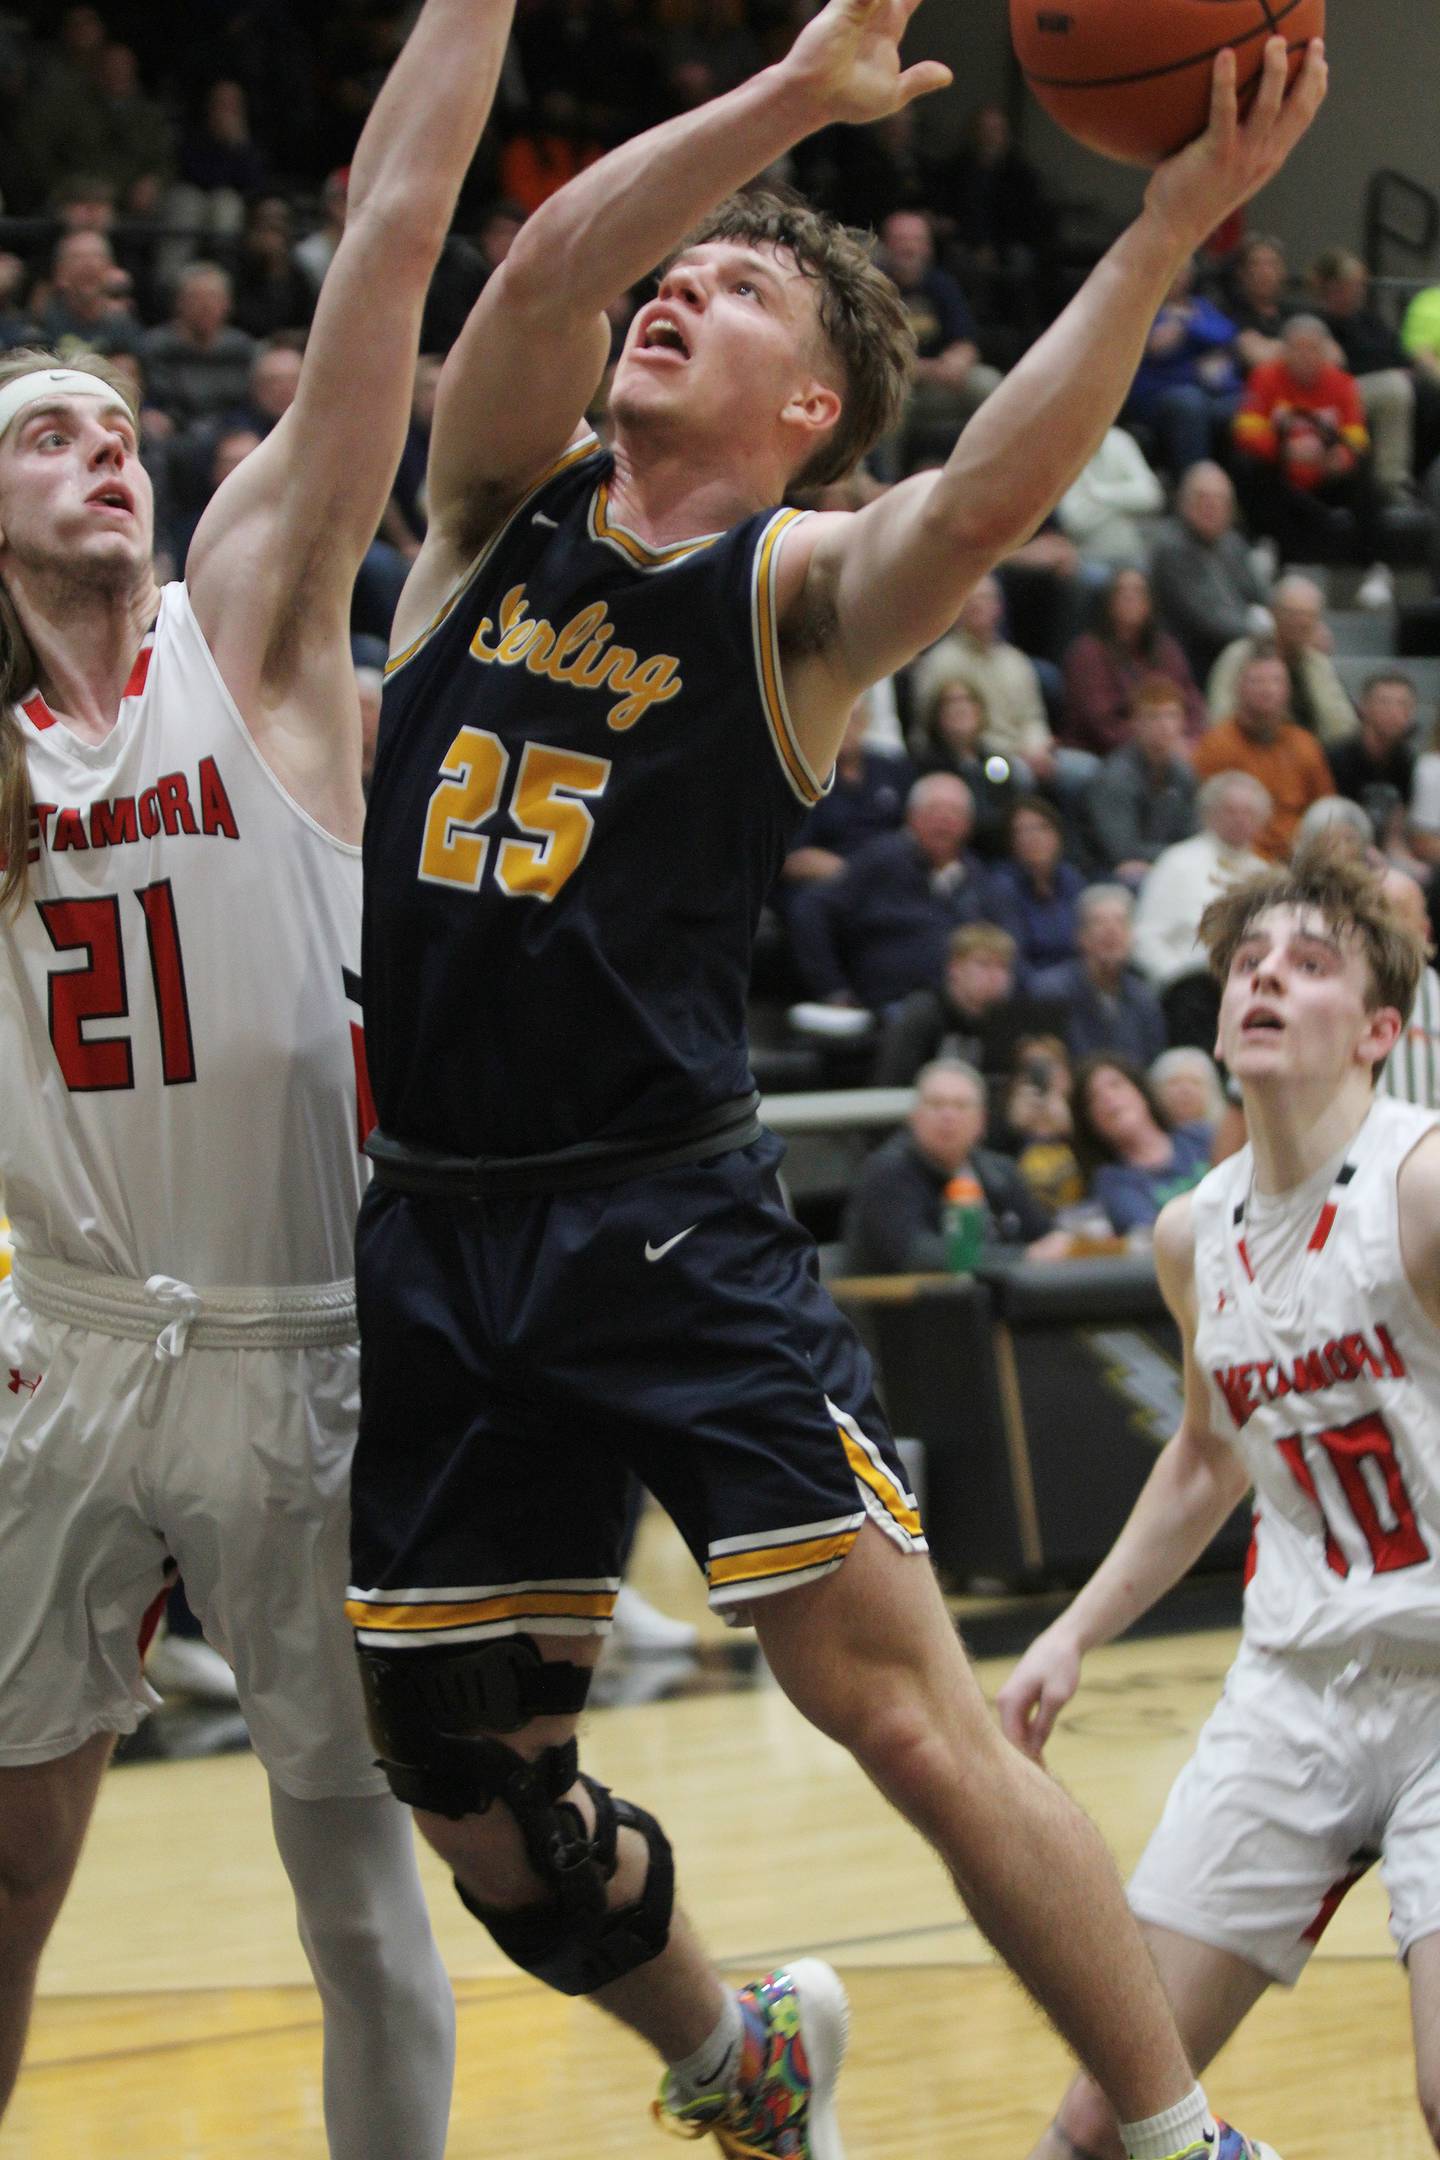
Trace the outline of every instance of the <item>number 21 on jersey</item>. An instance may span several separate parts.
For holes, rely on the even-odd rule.
[[[49,1035],[62,1075],[71,1093],[127,1091],[134,1086],[134,1057],[129,1033],[91,1037],[87,1025],[130,1018],[132,1000],[125,967],[121,897],[113,895],[38,902],[38,913],[56,953],[84,953],[82,965],[54,969],[49,976]],[[144,917],[164,1085],[189,1084],[197,1077],[185,973],[171,881],[163,880],[133,893]]]
[[[582,861],[593,835],[594,820],[586,799],[602,797],[612,770],[610,761],[530,742],[523,751],[510,794],[507,816],[523,837],[503,836],[494,852],[493,879],[509,897],[552,901]],[[441,766],[441,777],[429,801],[418,873],[421,881],[479,891],[490,862],[493,837],[482,830],[500,805],[510,764],[509,753],[494,733],[466,726],[456,735]]]

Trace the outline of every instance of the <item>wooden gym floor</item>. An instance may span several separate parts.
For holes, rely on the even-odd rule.
[[[936,1862],[881,1804],[840,1751],[807,1728],[711,1622],[665,1525],[647,1521],[637,1580],[668,1609],[701,1619],[705,1644],[700,1692],[599,1710],[588,1719],[585,1757],[596,1774],[657,1812],[677,1844],[684,1898],[726,1971],[738,1978],[803,1950],[827,1955],[847,1978],[854,2023],[841,2109],[851,2160],[1020,2160],[1044,2125],[1066,2077],[1065,2056],[955,1904]],[[192,1761],[131,1764],[109,1776],[79,1878],[46,1960],[28,2064],[0,2141],[3,2160],[261,2160],[322,2160],[318,2014],[269,1838],[263,1779],[248,1753]],[[1215,2104],[1294,2160],[1326,2160],[1340,2139],[1362,2139],[1368,2160],[1424,2160],[1430,2149],[1412,2098],[1407,1990],[1390,1953],[1383,1893],[1372,1876],[1346,1902],[1296,1992],[1273,1990],[1208,2078]],[[436,1927],[458,1993],[460,2044],[450,2160],[640,2160],[675,2149],[646,2120],[654,2073],[644,2049],[585,2005],[555,1998],[506,1967],[425,1856]],[[1052,1766],[1094,1815],[1125,1868],[1133,1861],[1234,1653],[1230,1629],[1133,1641],[1098,1654],[1051,1750]],[[990,1693],[1010,1666],[997,1657],[979,1668]]]

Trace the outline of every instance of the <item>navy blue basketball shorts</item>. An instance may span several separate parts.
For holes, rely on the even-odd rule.
[[[351,1622],[366,1647],[423,1647],[516,1634],[587,1635],[606,1632],[618,1590],[632,1472],[666,1508],[708,1579],[711,1606],[738,1621],[755,1600],[817,1579],[840,1565],[868,1517],[905,1551],[926,1550],[920,1519],[876,1399],[868,1357],[819,1281],[813,1244],[785,1210],[775,1177],[782,1146],[768,1134],[744,1150],[600,1188],[520,1197],[418,1196],[372,1185],[361,1208],[357,1269],[362,1348],[362,1418],[353,1472]]]

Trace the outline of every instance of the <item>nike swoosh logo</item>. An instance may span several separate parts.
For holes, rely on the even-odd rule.
[[[553,529],[558,529],[558,522],[542,512],[537,512],[532,515],[532,524],[541,525]]]
[[[693,1224],[657,1246],[647,1242],[644,1251],[645,1260],[652,1263],[661,1259],[692,1233],[698,1225]]]

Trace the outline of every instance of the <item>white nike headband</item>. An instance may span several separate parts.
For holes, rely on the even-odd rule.
[[[55,368],[32,370],[12,380],[0,389],[0,440],[23,411],[34,405],[67,396],[98,397],[129,412],[123,395],[97,375],[76,369]]]

